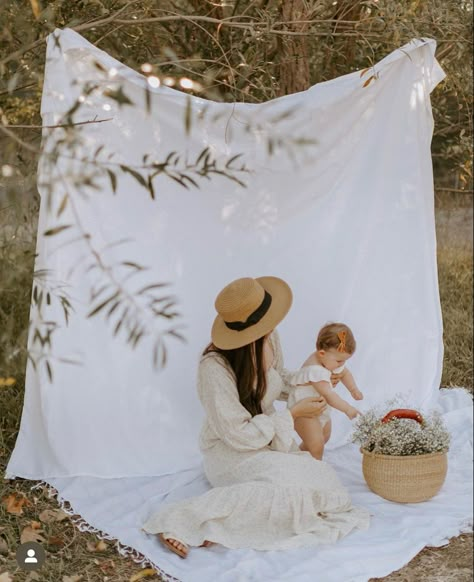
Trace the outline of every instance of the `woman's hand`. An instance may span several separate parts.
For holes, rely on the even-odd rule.
[[[318,416],[323,413],[327,406],[326,400],[320,396],[315,397],[310,397],[302,399],[289,409],[294,419],[302,417],[307,418],[313,418]]]
[[[332,372],[330,378],[332,386],[335,387],[340,381],[344,373],[344,371],[337,373]]]

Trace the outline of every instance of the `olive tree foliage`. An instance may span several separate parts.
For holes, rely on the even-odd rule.
[[[154,186],[156,179],[178,181],[183,188],[199,188],[205,179],[228,179],[245,187],[250,168],[238,159],[216,160],[205,150],[194,160],[185,162],[178,152],[163,152],[159,159],[149,156],[139,168],[116,163],[103,152],[92,152],[90,158],[81,158],[81,133],[84,127],[76,120],[82,104],[77,100],[57,126],[46,130],[43,141],[39,110],[43,79],[46,36],[57,28],[70,27],[129,67],[138,70],[152,81],[215,101],[261,103],[352,71],[365,69],[413,38],[428,37],[437,39],[437,57],[448,76],[432,94],[436,130],[432,144],[436,187],[472,193],[472,3],[461,0],[414,0],[400,3],[387,0],[56,0],[5,0],[0,6],[0,226],[5,234],[2,248],[0,292],[0,325],[6,355],[0,357],[0,369],[20,369],[26,355],[36,364],[43,360],[51,380],[52,338],[60,322],[51,321],[46,310],[53,300],[61,302],[66,326],[75,308],[63,285],[52,286],[45,271],[33,271],[35,227],[39,203],[36,188],[36,168],[41,150],[45,164],[50,166],[49,191],[65,178],[55,171],[57,157],[67,155],[82,162],[81,177],[73,182],[78,192],[91,193],[104,175],[110,180],[113,191],[124,174],[132,175],[145,195],[155,197]],[[169,321],[169,327],[154,334],[153,361],[157,366],[166,364],[165,335],[181,338],[176,297],[170,295],[163,282],[153,280],[131,294],[114,274],[103,253],[86,235],[78,214],[75,224],[61,224],[61,215],[67,205],[74,208],[74,194],[67,190],[56,208],[51,208],[58,220],[57,226],[37,236],[60,237],[72,230],[90,247],[87,268],[100,270],[104,276],[103,288],[91,289],[90,317],[106,317],[113,335],[122,335],[133,348],[153,330],[153,320]],[[291,154],[293,148],[311,146],[311,136],[277,136],[268,138],[269,155],[279,146]],[[108,95],[122,106],[135,106],[119,86]],[[136,261],[123,261],[121,267],[137,273],[150,268]],[[27,322],[30,297],[40,324],[33,327]],[[83,94],[92,94],[99,89],[92,82],[83,88]],[[189,110],[183,118],[183,136],[189,129]],[[25,347],[29,333],[32,344],[29,354]]]

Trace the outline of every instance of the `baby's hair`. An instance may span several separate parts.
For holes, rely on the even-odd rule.
[[[346,325],[342,323],[328,323],[320,329],[316,343],[316,350],[326,350],[331,348],[338,349],[342,342],[343,351],[352,355],[356,349],[356,341],[350,328]],[[339,336],[343,331],[342,340]]]

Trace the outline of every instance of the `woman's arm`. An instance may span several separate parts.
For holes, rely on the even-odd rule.
[[[279,335],[276,329],[274,329],[270,337],[271,343],[274,355],[274,359],[273,366],[277,371],[282,379],[284,384],[282,392],[277,398],[277,400],[286,401],[288,400],[289,391],[295,387],[290,383],[289,378],[291,372],[284,368],[283,355]]]
[[[360,412],[356,409],[334,392],[329,382],[325,381],[320,381],[318,382],[311,382],[311,384],[326,400],[330,406],[339,410],[347,415],[351,419],[355,418]]]
[[[232,373],[218,356],[208,356],[200,362],[198,373],[198,395],[207,415],[208,422],[218,437],[235,450],[242,451],[258,450],[267,446],[274,440],[272,449],[286,452],[290,450],[293,439],[294,420],[291,411],[287,409],[267,415],[259,414],[252,417],[250,413],[240,402],[236,383]]]

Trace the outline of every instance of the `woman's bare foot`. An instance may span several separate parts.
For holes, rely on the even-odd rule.
[[[167,543],[170,544],[183,554],[184,555],[180,557],[186,557],[188,553],[188,546],[177,540],[171,537],[167,537],[166,540]]]

